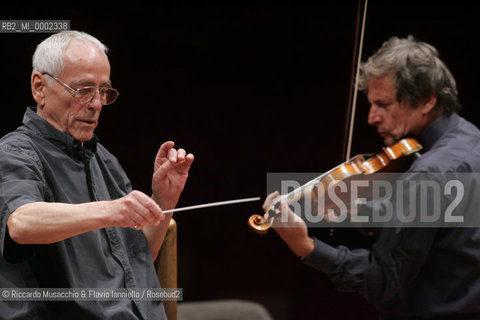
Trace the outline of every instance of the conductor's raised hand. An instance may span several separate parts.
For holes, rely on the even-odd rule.
[[[152,181],[152,197],[158,205],[160,205],[164,210],[174,208],[176,205],[187,180],[190,167],[195,157],[191,153],[187,154],[185,150],[181,148],[177,150],[174,147],[174,141],[167,141],[161,145],[154,162],[154,171]]]

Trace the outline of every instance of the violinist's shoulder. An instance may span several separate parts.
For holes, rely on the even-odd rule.
[[[444,143],[438,144],[433,148],[424,153],[417,159],[413,163],[409,171],[422,172],[480,172],[480,145],[477,147],[464,143],[458,142],[456,143]]]

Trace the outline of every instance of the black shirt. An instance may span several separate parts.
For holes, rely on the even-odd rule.
[[[0,254],[0,287],[82,288],[158,288],[159,284],[146,239],[142,231],[118,227],[101,229],[81,234],[55,243],[44,245],[18,245],[11,240],[6,229],[6,222],[10,214],[24,204],[41,201],[77,204],[85,202],[116,199],[125,195],[132,190],[131,184],[116,158],[94,139],[82,145],[71,136],[57,130],[29,108],[25,114],[22,127],[0,139],[0,202],[1,208]],[[160,301],[118,299],[113,301],[23,302],[0,302],[1,317],[5,319],[15,319],[14,314],[19,314],[18,319],[45,319],[49,317],[56,319],[167,319]]]
[[[305,263],[326,273],[339,290],[358,292],[375,305],[382,319],[416,319],[437,317],[441,319],[480,319],[480,228],[405,228],[384,228],[371,250],[361,249],[350,250],[343,246],[333,247],[315,238],[315,248],[311,255],[305,259]],[[423,155],[412,164],[407,175],[417,172],[437,173],[454,172],[480,172],[480,131],[470,123],[456,114],[442,116],[422,132],[418,139],[423,146]]]

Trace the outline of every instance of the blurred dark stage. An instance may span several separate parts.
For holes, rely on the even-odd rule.
[[[177,213],[174,217],[178,224],[179,285],[183,290],[185,301],[220,299],[249,299],[263,304],[277,320],[310,320],[331,317],[338,319],[373,319],[377,317],[375,309],[357,293],[337,292],[324,275],[302,264],[273,231],[264,236],[257,235],[248,229],[247,220],[251,214],[262,213],[261,205],[268,192],[266,178],[268,172],[323,172],[342,162],[357,13],[358,1],[298,1],[164,1],[114,5],[79,3],[46,7],[19,1],[13,6],[1,5],[0,19],[70,19],[71,29],[89,32],[110,47],[111,79],[120,96],[115,104],[104,107],[100,124],[96,132],[101,142],[119,159],[136,189],[149,193],[153,162],[157,150],[162,142],[170,139],[196,156],[188,181],[178,207],[223,200],[260,196],[263,201]],[[392,35],[404,37],[410,34],[435,46],[457,80],[460,98],[464,108],[461,114],[476,125],[480,124],[475,111],[480,69],[477,54],[479,2],[471,1],[369,1],[362,57],[367,57]],[[25,107],[33,104],[30,89],[31,57],[37,43],[49,35],[40,33],[0,34],[2,73],[0,81],[2,111],[0,134],[5,134],[20,125]],[[367,106],[365,96],[359,94],[352,153],[378,152],[382,145],[374,130],[366,125]],[[344,244],[354,247],[368,246],[369,242],[354,230],[336,230],[334,238],[328,237],[328,230],[312,229],[311,234],[333,244]]]

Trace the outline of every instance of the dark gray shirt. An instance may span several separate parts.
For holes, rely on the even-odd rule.
[[[158,288],[159,284],[146,239],[142,231],[137,231],[130,228],[105,228],[81,234],[55,243],[44,245],[18,245],[10,239],[6,226],[6,222],[10,214],[24,204],[41,201],[77,204],[86,202],[116,199],[125,195],[132,190],[131,184],[116,158],[94,139],[82,145],[72,137],[56,129],[36,114],[34,109],[28,108],[25,114],[22,126],[0,140],[0,282],[0,287],[79,288]],[[118,299],[113,301],[21,302],[0,301],[0,319],[166,319],[162,303],[158,301]]]
[[[317,239],[313,253],[306,259],[305,263],[327,274],[339,290],[358,292],[375,305],[382,319],[415,319],[439,317],[441,319],[480,319],[480,228],[398,228],[384,228],[371,250],[361,249],[350,250],[344,246],[333,247]],[[442,116],[422,132],[418,139],[424,148],[422,156],[413,163],[406,175],[418,172],[436,173],[455,172],[480,172],[480,132],[476,127],[456,114]],[[475,208],[476,215],[479,208]]]

